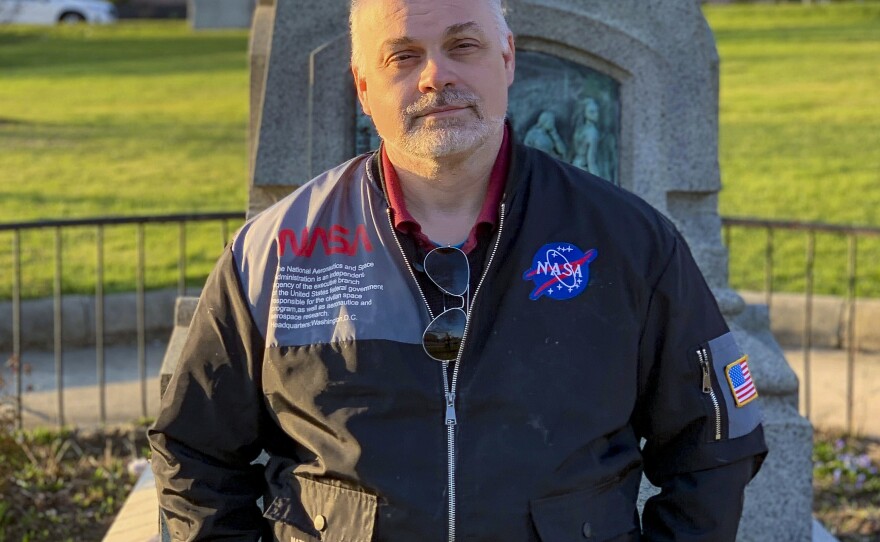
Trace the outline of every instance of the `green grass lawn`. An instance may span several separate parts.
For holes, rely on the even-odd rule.
[[[248,88],[246,31],[194,33],[182,22],[122,22],[116,26],[38,28],[0,27],[0,217],[1,221],[245,209],[246,199],[246,136]],[[95,231],[78,228],[65,235],[64,290],[87,293],[93,289],[96,264]],[[177,226],[149,226],[146,231],[148,287],[176,285]],[[31,297],[51,293],[53,233],[23,235],[24,295]],[[135,229],[107,230],[105,245],[106,281],[108,290],[133,290]],[[191,226],[187,232],[187,275],[192,284],[201,284],[222,247],[219,224]],[[11,260],[10,235],[0,235],[0,267],[5,275]],[[0,284],[0,298],[9,296],[12,280],[5,276]]]
[[[110,27],[0,28],[0,222],[49,218],[244,209],[246,201],[247,31],[193,33],[184,22],[123,22]],[[719,205],[724,215],[812,220],[880,226],[880,54],[880,1],[859,3],[707,6],[705,13],[716,35],[721,59],[721,163],[724,186]],[[94,231],[74,230],[65,235],[65,291],[91,292],[95,274]],[[732,232],[731,283],[736,288],[760,289],[763,285],[763,233]],[[24,235],[25,295],[33,297],[52,292],[52,233]],[[176,227],[148,227],[148,287],[176,285]],[[106,233],[106,281],[109,290],[132,290],[134,271],[134,229]],[[845,290],[845,241],[823,234],[818,241],[816,290],[840,294]],[[220,248],[219,227],[190,226],[187,245],[189,283],[201,284]],[[773,280],[778,289],[802,289],[804,236],[779,234]],[[859,244],[859,294],[880,296],[880,239]],[[10,235],[0,233],[0,267],[6,275],[11,260]],[[1,276],[0,298],[9,297],[11,278]]]
[[[813,5],[734,5],[706,7],[705,12],[716,37],[721,60],[720,135],[720,158],[724,189],[719,200],[722,215],[802,220],[880,226],[880,2]],[[731,283],[738,288],[762,289],[764,232],[739,232],[731,235]],[[838,294],[845,293],[846,243],[840,236],[820,235],[817,239],[817,290]],[[806,236],[782,232],[775,238],[774,284],[783,289],[801,291]],[[880,238],[859,242],[859,294],[880,296]]]

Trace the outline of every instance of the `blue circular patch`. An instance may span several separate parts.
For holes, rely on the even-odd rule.
[[[589,282],[589,264],[597,257],[597,249],[591,249],[585,253],[576,246],[570,243],[550,243],[543,246],[536,252],[530,268],[524,272],[523,279],[533,281],[535,287],[529,296],[531,300],[536,300],[543,296],[556,300],[568,300],[580,294],[586,289]]]

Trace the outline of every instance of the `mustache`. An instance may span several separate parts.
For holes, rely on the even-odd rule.
[[[411,104],[404,109],[404,114],[410,123],[417,117],[425,114],[430,110],[448,106],[459,107],[469,107],[473,108],[478,118],[482,119],[482,112],[478,106],[479,100],[478,96],[470,91],[458,89],[448,88],[440,92],[433,92],[423,95],[415,102]]]

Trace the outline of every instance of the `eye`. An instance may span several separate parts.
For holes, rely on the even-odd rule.
[[[416,55],[412,53],[407,51],[408,52],[402,52],[396,53],[390,56],[388,60],[388,64],[398,64],[416,58]]]
[[[451,51],[455,53],[469,53],[472,51],[480,48],[480,44],[476,42],[472,41],[461,41],[456,43],[452,46]]]

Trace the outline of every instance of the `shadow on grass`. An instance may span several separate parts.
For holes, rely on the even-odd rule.
[[[199,153],[203,151],[202,145],[215,145],[229,142],[238,143],[239,127],[235,122],[189,122],[184,126],[175,118],[156,118],[149,122],[138,116],[135,128],[130,119],[99,119],[89,122],[76,123],[38,122],[9,117],[0,117],[0,143],[7,151],[24,149],[71,148],[85,149],[91,146],[105,146],[109,149],[130,147],[134,145],[140,149],[155,149],[172,143],[183,146],[179,150],[191,147],[197,148]]]
[[[46,76],[55,78],[79,74],[97,76],[140,75],[162,75],[233,69],[239,69],[246,65],[247,35],[242,35],[124,36],[91,37],[86,40],[81,36],[34,32],[27,34],[0,35],[0,45],[12,45],[0,49],[0,70],[46,71]]]
[[[31,190],[17,190],[13,192],[6,192],[0,189],[0,195],[9,206],[28,206],[35,208],[53,204],[59,196],[58,194],[48,193],[40,189]],[[101,207],[112,209],[120,203],[117,194],[89,194],[85,195],[73,194],[64,194],[65,203],[71,208],[75,209],[79,206]],[[27,220],[13,221],[0,220],[0,224],[23,222],[29,222],[45,220],[56,220],[68,217],[61,217],[53,215],[39,216]],[[141,202],[146,206],[150,205],[157,206],[161,205],[162,201],[158,196],[153,201],[147,200]],[[124,212],[107,212],[104,216],[124,215]]]
[[[867,24],[857,25],[849,24],[801,26],[787,28],[735,29],[728,28],[715,30],[714,34],[718,40],[728,44],[739,42],[746,43],[762,42],[767,43],[795,43],[800,45],[830,43],[836,44],[862,41],[872,43],[876,41],[877,29],[874,22]]]
[[[25,126],[37,124],[33,122],[25,120],[7,117],[0,117],[0,126],[8,125],[21,126]]]

